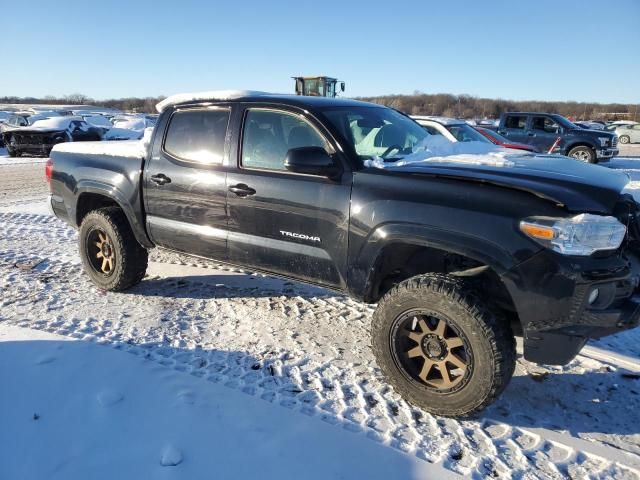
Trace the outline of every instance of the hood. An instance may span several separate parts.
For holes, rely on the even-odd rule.
[[[611,213],[629,179],[625,173],[557,155],[513,154],[499,156],[505,160],[501,162],[483,155],[465,155],[432,158],[399,166],[385,164],[383,169],[414,175],[426,175],[453,178],[473,182],[485,183],[525,191],[561,205],[571,211],[590,213]]]
[[[616,135],[615,132],[608,131],[604,130],[594,129],[587,129],[577,128],[575,129],[571,129],[566,132],[568,133],[575,134],[584,136],[585,135],[590,136],[595,138],[600,137],[612,137]]]

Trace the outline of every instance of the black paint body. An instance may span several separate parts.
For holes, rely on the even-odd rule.
[[[634,255],[636,202],[622,191],[628,180],[625,174],[558,156],[516,157],[515,165],[501,167],[446,164],[384,169],[365,167],[350,145],[323,115],[324,108],[367,104],[348,100],[292,96],[257,96],[228,101],[194,102],[169,107],[161,114],[146,158],[77,154],[53,150],[52,207],[56,215],[77,227],[88,208],[112,201],[123,207],[139,242],[146,247],[160,246],[343,291],[360,300],[375,303],[383,292],[380,275],[383,267],[399,248],[423,248],[463,257],[478,265],[487,265],[498,279],[523,330],[526,358],[537,362],[565,363],[576,355],[587,338],[614,333],[638,325],[639,304],[633,297],[640,271]],[[341,173],[330,178],[282,171],[250,170],[239,165],[245,109],[256,106],[299,113],[321,133],[335,152],[331,155]],[[532,216],[566,217],[579,213],[615,215],[630,225],[628,239],[619,250],[589,257],[565,256],[541,247],[518,230],[519,220]],[[201,108],[212,105],[231,109],[222,165],[211,166],[179,161],[163,152],[163,141],[169,117],[175,109]],[[591,309],[585,300],[595,284],[618,295],[606,308]],[[172,182],[160,185],[151,177],[166,176]]]

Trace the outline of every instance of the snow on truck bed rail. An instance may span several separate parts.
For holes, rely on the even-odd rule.
[[[146,156],[147,144],[142,140],[138,141],[107,141],[85,142],[76,142],[62,143],[57,145],[53,148],[52,153],[62,152],[67,153],[91,155],[98,155],[119,157],[142,158]]]
[[[153,128],[145,128],[142,139],[130,141],[107,141],[85,142],[74,142],[62,143],[55,146],[51,152],[60,152],[91,155],[100,155],[135,158],[146,158],[153,131]]]
[[[167,98],[156,105],[156,109],[160,113],[169,106],[190,101],[209,100],[228,100],[251,96],[257,96],[270,95],[269,93],[260,91],[244,90],[216,90],[214,91],[209,91],[189,93],[185,93],[173,95]]]

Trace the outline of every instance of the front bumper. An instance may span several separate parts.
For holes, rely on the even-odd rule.
[[[613,255],[605,258],[571,257],[544,250],[507,273],[503,279],[511,295],[523,329],[525,358],[536,363],[555,364],[565,364],[571,361],[589,339],[614,334],[640,325],[640,298],[638,286],[640,281],[640,262],[633,253],[627,252],[623,255]]]
[[[616,148],[604,148],[606,149],[602,149],[596,150],[596,156],[598,160],[610,159],[615,156],[619,155],[619,150]]]
[[[15,150],[22,153],[28,153],[38,155],[42,155],[46,156],[50,154],[51,151],[55,144],[26,144],[12,143],[11,147]]]

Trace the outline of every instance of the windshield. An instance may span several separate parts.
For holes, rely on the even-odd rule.
[[[323,111],[326,117],[353,147],[359,157],[364,160],[379,157],[387,159],[392,158],[400,158],[413,152],[414,147],[429,135],[422,127],[406,116],[390,108],[373,106],[369,107],[360,106],[352,107],[333,107]]]
[[[552,115],[553,120],[554,120],[563,127],[565,128],[572,129],[577,129],[581,128],[570,121],[564,117],[560,115]]]
[[[488,135],[492,138],[500,142],[505,143],[509,143],[512,141],[507,138],[499,134],[495,131],[490,129],[484,128],[479,128],[481,131]]]
[[[445,124],[445,128],[460,142],[464,142],[477,141],[486,143],[490,141],[485,137],[469,125],[465,123],[460,123],[462,124],[446,125]]]

